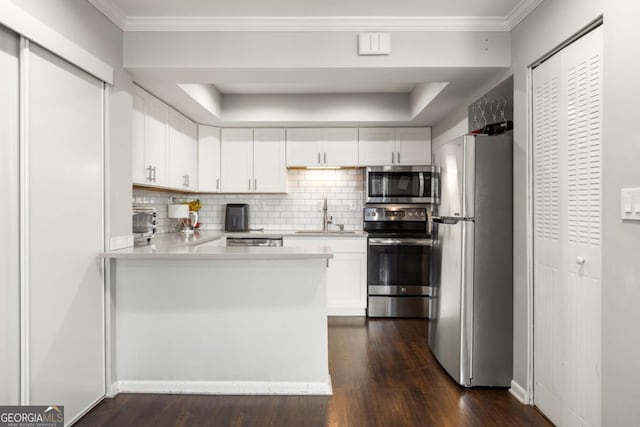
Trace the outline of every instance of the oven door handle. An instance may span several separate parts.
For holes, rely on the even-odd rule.
[[[403,239],[395,238],[369,238],[369,246],[433,246],[433,240],[429,239],[423,239],[401,238]]]

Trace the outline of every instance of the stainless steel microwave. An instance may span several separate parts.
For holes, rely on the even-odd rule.
[[[433,166],[383,166],[379,167],[367,167],[366,172],[366,203],[410,203],[433,204],[439,203],[439,172],[437,167]]]

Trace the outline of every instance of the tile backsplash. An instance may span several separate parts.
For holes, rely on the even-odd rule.
[[[288,174],[288,194],[187,194],[171,191],[162,191],[134,188],[133,193],[133,202],[155,205],[158,216],[158,232],[168,232],[175,220],[167,218],[167,204],[170,197],[193,199],[200,199],[202,206],[198,213],[201,228],[223,230],[224,226],[225,204],[230,203],[249,203],[249,228],[263,228],[267,230],[320,230],[322,226],[322,201],[326,195],[328,202],[328,214],[333,216],[334,224],[344,224],[346,230],[362,230],[362,212],[365,195],[364,169],[311,170],[301,169],[289,169]]]

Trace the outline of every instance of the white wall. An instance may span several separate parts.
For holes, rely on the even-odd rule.
[[[637,128],[640,115],[640,82],[638,78],[640,35],[638,20],[640,16],[640,3],[636,1],[620,0],[607,0],[604,4],[605,31],[604,36],[604,124],[603,165],[604,202],[603,209],[603,340],[603,426],[625,426],[638,425],[640,418],[640,392],[638,388],[640,376],[637,366],[640,359],[640,272],[640,223],[623,223],[620,219],[620,188],[640,187],[640,139]]]
[[[108,130],[110,150],[108,154],[110,164],[109,195],[108,202],[110,206],[109,218],[110,236],[131,235],[131,159],[132,155],[131,136],[132,99],[130,93],[131,79],[122,66],[123,35],[121,30],[85,0],[10,0],[16,5],[111,66],[115,71],[114,84],[111,90],[109,109],[109,126]]]
[[[392,54],[387,56],[357,56],[357,32],[327,32],[125,32],[125,66],[133,68],[185,68],[185,63],[190,68],[275,68],[393,67],[509,67],[509,34],[504,32],[396,32],[392,34],[391,44]]]
[[[527,147],[526,122],[527,118],[526,85],[526,70],[529,65],[586,25],[602,13],[604,0],[549,0],[544,2],[512,31],[511,50],[511,68],[485,87],[480,88],[461,103],[459,109],[450,115],[446,121],[433,128],[434,140],[434,147],[453,136],[457,136],[467,131],[467,106],[510,74],[514,74],[514,314],[514,380],[526,390],[527,384],[527,345],[526,220],[526,155]],[[605,46],[605,59],[608,52]],[[605,34],[608,27],[605,23]]]

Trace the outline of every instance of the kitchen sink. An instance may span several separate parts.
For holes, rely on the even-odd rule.
[[[299,231],[295,231],[295,233],[306,234],[355,234],[355,231],[330,231],[310,230],[297,230]]]

